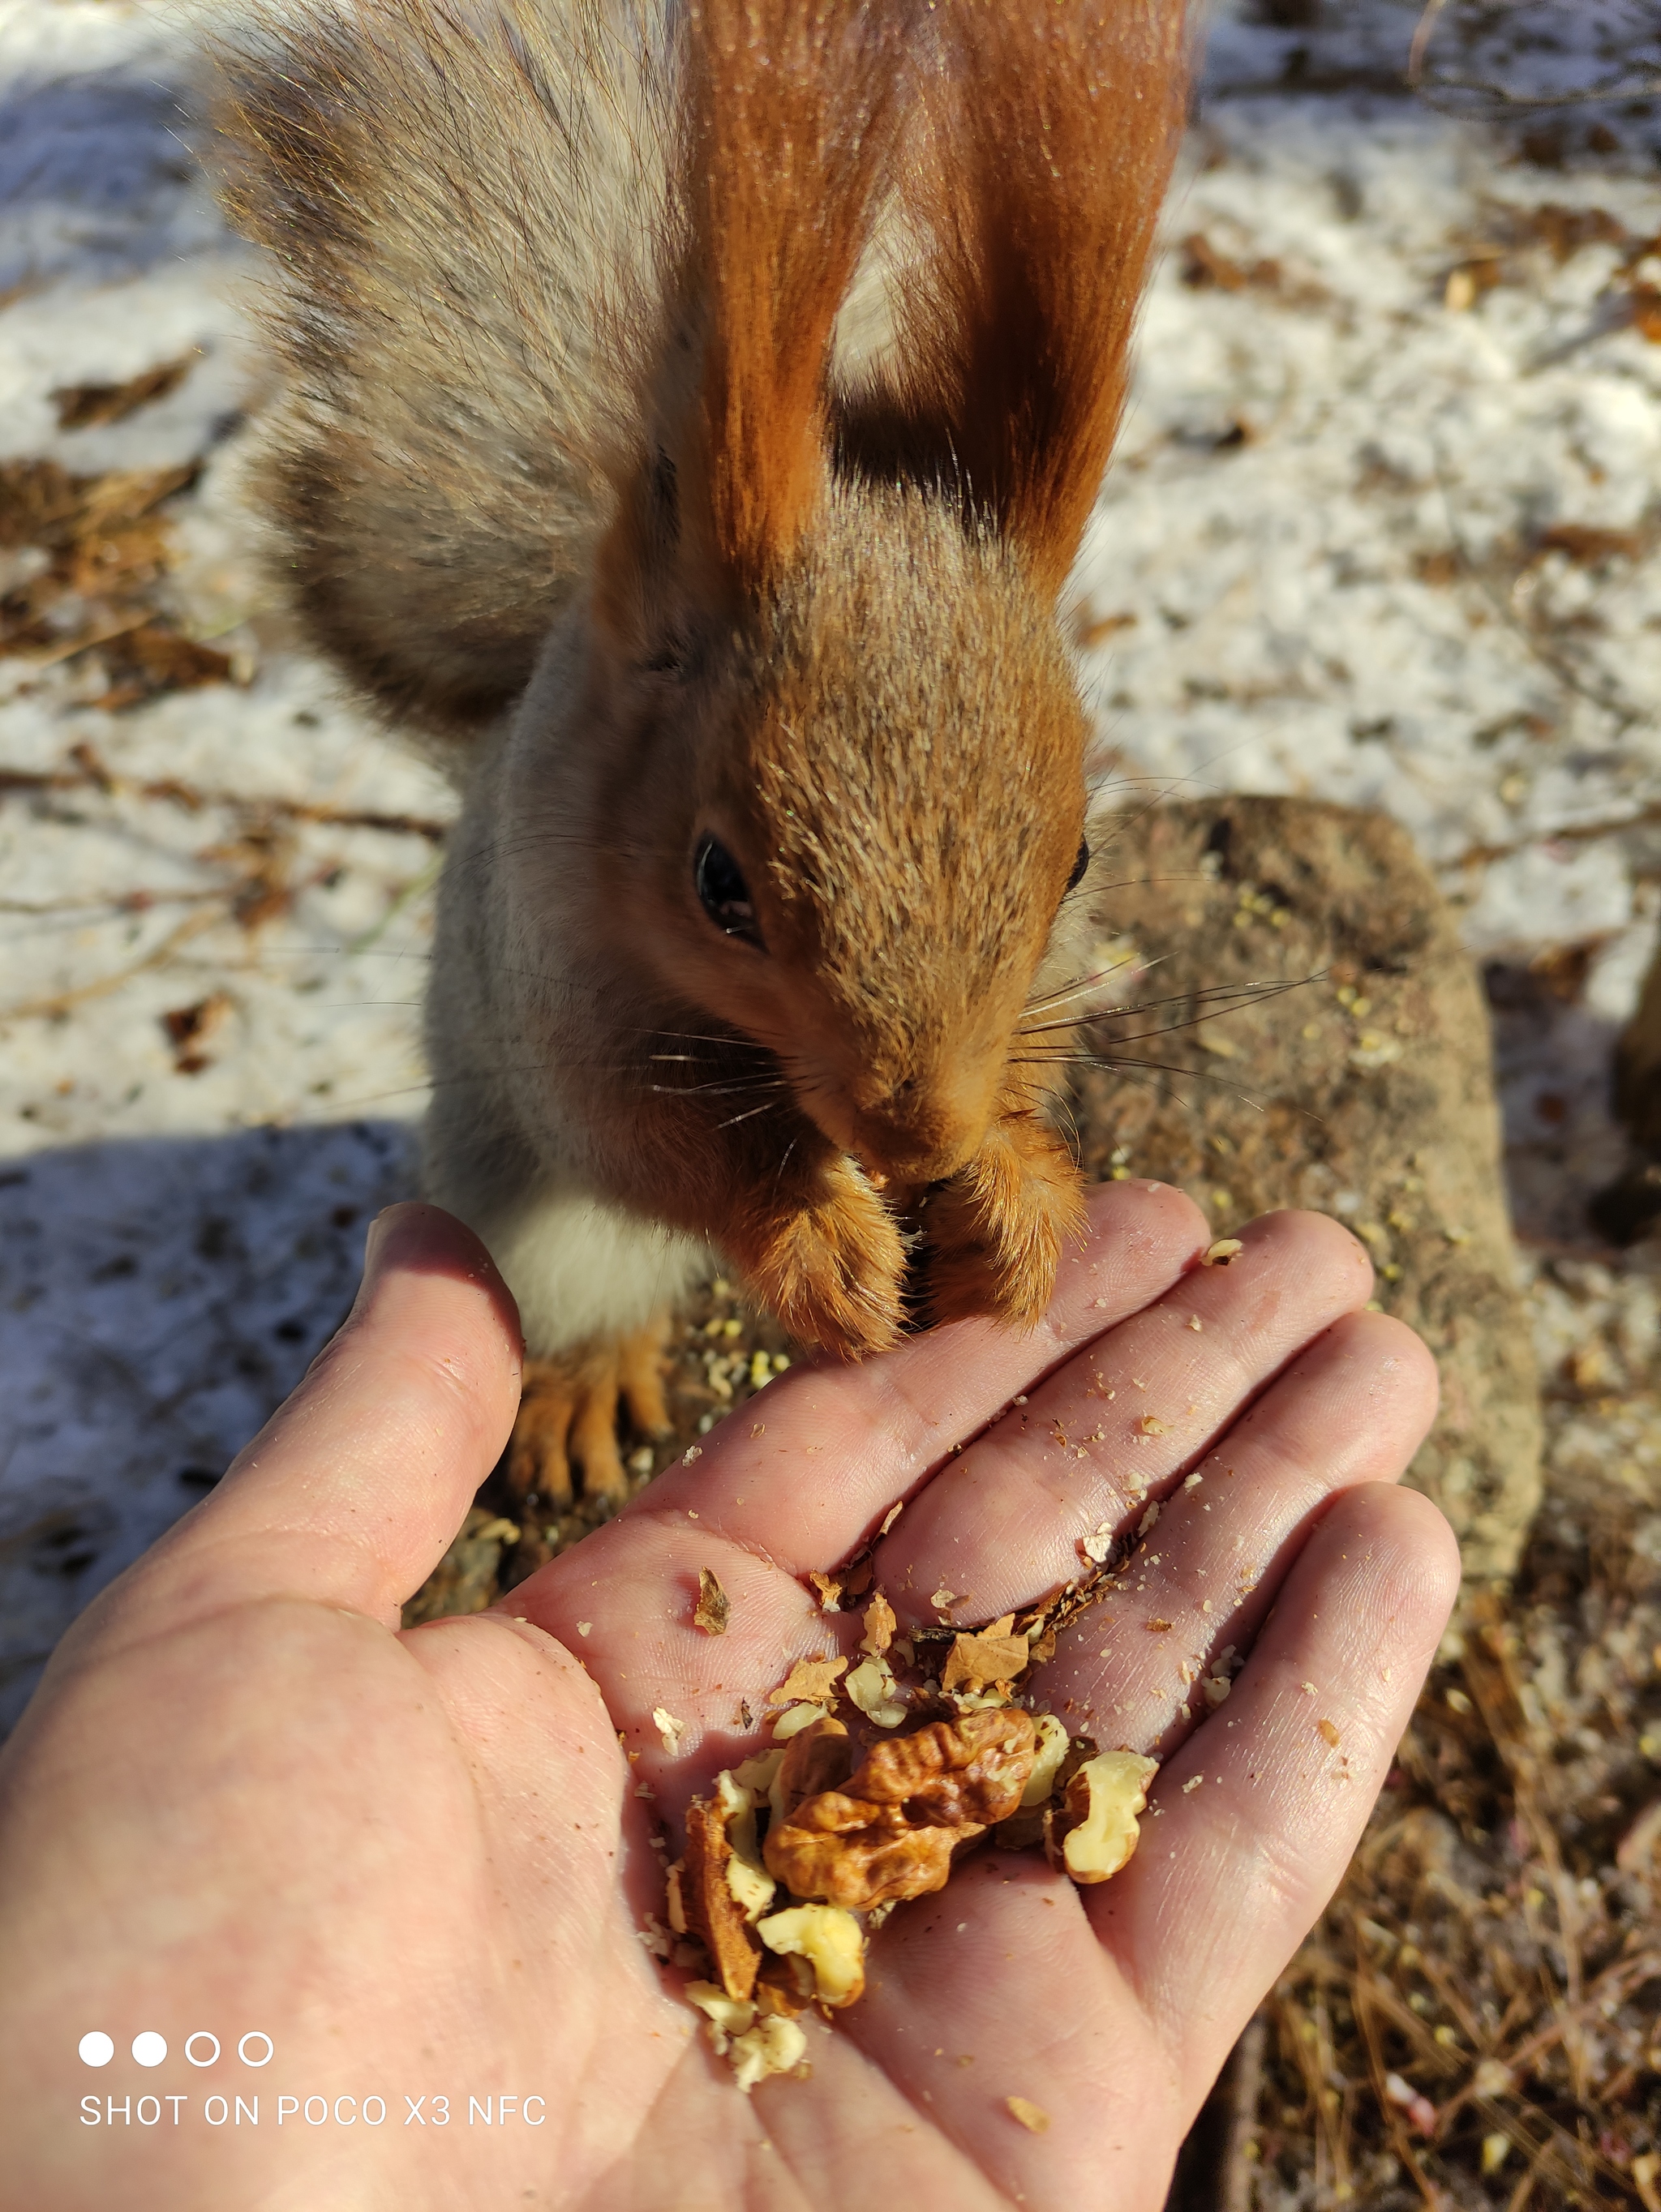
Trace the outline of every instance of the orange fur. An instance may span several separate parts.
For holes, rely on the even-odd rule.
[[[268,477],[312,635],[392,713],[476,744],[442,890],[428,1026],[435,1079],[427,1184],[491,1240],[531,1321],[531,1352],[567,1363],[541,1393],[539,1461],[560,1474],[568,1445],[614,1484],[618,1354],[691,1277],[693,1238],[713,1242],[794,1334],[855,1358],[892,1340],[912,1311],[1034,1322],[1083,1214],[1076,1168],[1045,1119],[1043,1078],[1020,1062],[1023,1008],[1070,975],[1063,898],[1085,823],[1087,719],[1056,611],[1123,409],[1129,339],[1184,100],[1184,0],[319,0],[303,34],[275,15],[234,64],[234,201],[283,264],[277,322],[291,377]],[[711,836],[742,878],[756,927],[727,933],[698,903],[692,860]],[[885,270],[891,333],[858,356],[842,318]]]
[[[805,530],[824,479],[826,372],[831,331],[868,234],[872,198],[894,132],[908,9],[891,4],[873,9],[855,0],[698,0],[691,15],[685,93],[687,264],[683,280],[703,333],[698,454],[715,551],[739,587],[752,592],[769,584]]]
[[[922,86],[927,129],[907,134],[913,155],[903,185],[910,211],[932,249],[901,290],[897,365],[891,388],[866,397],[867,432],[885,445],[891,461],[945,484],[1024,550],[1037,580],[1053,592],[1065,581],[1110,452],[1126,395],[1128,345],[1184,113],[1188,28],[1183,0],[959,0],[938,14],[939,62]],[[852,445],[861,443],[855,406]]]

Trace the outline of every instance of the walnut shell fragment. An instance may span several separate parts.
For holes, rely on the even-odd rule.
[[[752,1997],[762,1952],[727,1879],[732,1850],[727,1832],[727,1814],[720,1803],[697,1799],[687,1808],[686,1847],[679,1882],[680,1902],[687,1929],[703,1941],[729,1999],[746,2002]]]
[[[784,1705],[800,1701],[820,1703],[834,1698],[836,1684],[849,1666],[846,1657],[818,1657],[797,1660],[786,1680],[769,1693],[767,1702],[770,1706]]]
[[[699,1594],[692,1617],[693,1625],[707,1635],[725,1634],[730,1621],[731,1601],[713,1571],[703,1567],[699,1571]]]
[[[1061,1845],[1063,1868],[1075,1883],[1089,1885],[1104,1881],[1128,1864],[1139,1842],[1138,1816],[1146,1808],[1146,1787],[1158,1770],[1159,1761],[1125,1750],[1099,1753],[1078,1769],[1068,1784],[1065,1802],[1068,1826]]]
[[[1031,1650],[1026,1635],[1011,1632],[1013,1622],[1001,1622],[979,1633],[958,1633],[954,1638],[940,1678],[942,1689],[948,1693],[977,1690],[996,1684],[1007,1685],[1025,1670],[1031,1661]]]
[[[826,1786],[776,1815],[764,1847],[767,1869],[797,1897],[860,1911],[886,1902],[926,1894],[946,1885],[955,1847],[1014,1812],[1032,1771],[1037,1734],[1031,1717],[1019,1708],[1001,1708],[929,1724],[910,1735],[879,1742],[841,1786]]]

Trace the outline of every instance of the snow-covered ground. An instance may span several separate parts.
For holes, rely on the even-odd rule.
[[[1563,1011],[1506,1032],[1513,1152],[1582,1185],[1618,1157],[1602,1111],[1603,1064],[1652,948],[1661,896],[1661,241],[1656,122],[1641,101],[1524,110],[1445,82],[1465,75],[1515,93],[1639,82],[1653,17],[1633,0],[1446,8],[1426,55],[1433,105],[1400,89],[1419,9],[1391,0],[1267,0],[1223,16],[1145,328],[1135,403],[1078,577],[1080,634],[1115,775],[1176,787],[1299,791],[1385,808],[1409,826],[1463,907],[1472,950],[1516,969],[1575,949]],[[187,632],[230,656],[233,678],[111,713],[96,649],[0,659],[0,1714],[14,1712],[73,1611],[187,1504],[297,1375],[349,1297],[366,1216],[406,1186],[422,1080],[417,1025],[434,860],[451,802],[438,778],[367,725],[290,641],[262,582],[237,489],[266,376],[239,300],[252,264],[224,231],[191,153],[189,17],[141,0],[0,0],[0,460],[51,459],[79,477],[199,462],[161,598]],[[177,388],[116,424],[64,430],[52,394],[189,358]],[[1534,1225],[1573,1243],[1577,1208],[1541,1198]],[[0,592],[28,577],[28,556],[0,549]]]

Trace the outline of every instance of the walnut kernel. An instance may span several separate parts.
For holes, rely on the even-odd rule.
[[[853,2003],[862,1995],[865,1984],[863,1930],[851,1911],[822,1904],[806,1904],[779,1911],[759,1923],[757,1932],[769,1948],[780,1954],[796,1954],[812,1966],[815,1995],[821,2002],[837,2008]]]
[[[1002,1709],[940,1723],[877,1744],[842,1786],[827,1786],[776,1816],[765,1842],[766,1868],[796,1896],[859,1911],[886,1900],[922,1895],[945,1886],[955,1847],[1015,1811],[1031,1772],[1037,1735],[1031,1716],[1019,1709]]]
[[[1079,1768],[1067,1787],[1067,1812],[1075,1824],[1066,1832],[1062,1853],[1066,1871],[1077,1884],[1095,1884],[1107,1880],[1130,1861],[1139,1841],[1138,1815],[1146,1808],[1146,1788],[1159,1765],[1156,1760],[1123,1750],[1100,1753]]]

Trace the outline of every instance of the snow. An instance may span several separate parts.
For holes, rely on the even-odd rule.
[[[1386,809],[1409,827],[1461,906],[1472,951],[1518,967],[1564,945],[1592,948],[1581,997],[1553,1024],[1506,1030],[1506,1111],[1525,1151],[1553,1053],[1576,1058],[1560,1160],[1618,1164],[1601,1073],[1653,946],[1661,850],[1661,559],[1649,540],[1661,435],[1661,352],[1631,320],[1629,289],[1661,277],[1625,243],[1661,234],[1652,123],[1620,106],[1577,109],[1566,154],[1537,139],[1541,114],[1445,82],[1463,74],[1528,90],[1632,80],[1647,58],[1630,4],[1449,8],[1428,55],[1433,106],[1398,89],[1418,10],[1384,0],[1329,0],[1314,30],[1223,15],[1146,319],[1132,409],[1074,582],[1106,777],[1145,789],[1293,791]],[[233,654],[243,683],[174,694],[112,716],[87,659],[0,661],[0,1724],[78,1607],[183,1510],[296,1378],[350,1297],[367,1217],[409,1185],[422,1091],[419,1007],[434,860],[453,802],[436,775],[371,726],[294,642],[261,577],[240,490],[267,375],[245,315],[251,256],[225,233],[192,152],[195,37],[188,14],[131,0],[0,0],[0,457],[52,458],[79,474],[203,463],[182,512],[173,603],[192,634]],[[177,391],[114,427],[61,431],[51,392],[193,356]],[[1528,1225],[1585,1243],[1579,1214],[1530,1156],[1518,1193]],[[1636,534],[1631,551],[1589,562],[1542,542],[1561,526]],[[1538,230],[1542,207],[1610,217],[1560,260]],[[182,1073],[163,1017],[209,1006],[198,1070]],[[1188,282],[1195,234],[1240,278],[1236,288]],[[1504,280],[1484,290],[1449,280],[1498,258]],[[293,892],[245,927],[261,884]]]

